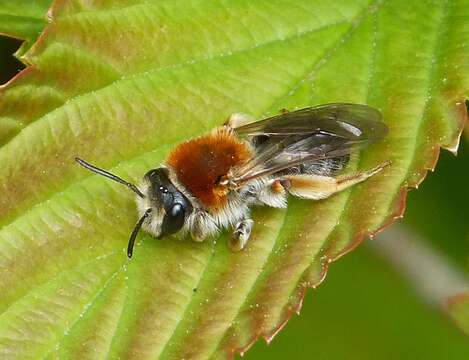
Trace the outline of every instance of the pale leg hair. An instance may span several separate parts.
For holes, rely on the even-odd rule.
[[[326,198],[334,194],[344,190],[358,183],[362,182],[383,170],[386,167],[390,165],[390,160],[368,171],[363,172],[359,172],[355,174],[336,178],[324,176],[308,174],[288,175],[283,177],[285,185],[288,191],[293,195],[301,198],[317,200]]]
[[[197,209],[188,219],[189,223],[189,229],[191,236],[194,241],[200,242],[204,241],[206,237],[216,234],[220,230],[211,215],[201,209]]]
[[[249,239],[254,223],[252,219],[247,218],[237,223],[230,242],[230,247],[232,251],[240,251],[244,249]]]

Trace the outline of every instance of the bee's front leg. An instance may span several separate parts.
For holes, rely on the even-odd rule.
[[[207,212],[201,209],[197,209],[191,216],[189,222],[190,220],[190,232],[191,236],[194,241],[200,242],[204,241],[207,236],[213,235],[217,233],[219,229],[214,220],[212,216]]]
[[[234,251],[239,251],[244,249],[249,239],[252,229],[254,222],[252,219],[244,219],[238,222],[232,235],[232,238],[230,242],[230,248]]]

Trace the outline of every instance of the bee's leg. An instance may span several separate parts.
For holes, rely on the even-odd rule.
[[[257,201],[264,205],[277,208],[285,208],[287,205],[287,193],[285,189],[287,182],[282,179],[276,179],[270,181],[261,189],[257,195]]]
[[[317,200],[326,198],[332,195],[348,188],[351,186],[361,182],[378,173],[390,164],[390,162],[386,162],[366,172],[360,172],[349,176],[339,177],[338,178],[323,176],[306,174],[290,175],[285,176],[285,180],[287,180],[289,184],[287,188],[292,195],[304,198]]]
[[[218,230],[217,226],[212,218],[209,213],[201,209],[197,209],[191,216],[190,223],[190,230],[191,238],[195,241],[200,242],[204,241],[207,236],[215,234]]]
[[[237,128],[246,124],[251,123],[257,121],[257,119],[252,116],[242,113],[232,113],[227,119],[224,124],[226,126],[233,128]]]
[[[252,229],[254,222],[252,219],[243,219],[242,221],[238,222],[233,233],[231,238],[230,245],[231,250],[236,252],[244,249],[249,239]]]

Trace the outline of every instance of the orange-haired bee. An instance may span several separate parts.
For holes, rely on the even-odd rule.
[[[324,199],[372,176],[382,170],[389,162],[380,165],[371,170],[344,177],[336,177],[337,173],[345,167],[352,152],[370,143],[382,139],[387,133],[388,129],[382,121],[380,112],[366,105],[338,103],[307,108],[256,121],[244,114],[232,114],[223,126],[218,127],[208,134],[179,144],[169,154],[162,166],[147,172],[138,187],[114,175],[76,158],[80,165],[99,174],[126,185],[137,194],[136,201],[140,218],[131,234],[128,247],[128,256],[132,257],[133,247],[138,231],[142,228],[157,238],[176,233],[189,233],[194,241],[201,241],[225,228],[234,228],[230,247],[237,252],[246,246],[254,223],[250,215],[250,208],[254,205],[264,205],[280,208],[286,208],[288,194],[307,199]]]

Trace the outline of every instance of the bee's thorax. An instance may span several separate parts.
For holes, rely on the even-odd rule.
[[[219,181],[228,173],[231,168],[243,165],[251,158],[252,151],[249,145],[245,142],[237,138],[233,131],[226,127],[219,127],[207,135],[190,140],[179,145],[170,153],[167,159],[167,165],[172,168],[179,183],[206,208],[211,209],[218,209],[223,207],[227,204],[229,190],[227,186]]]

